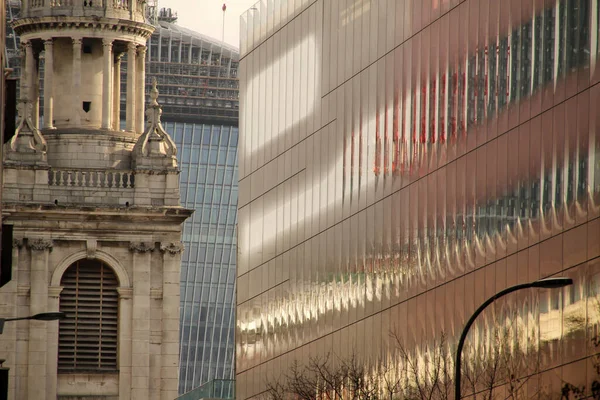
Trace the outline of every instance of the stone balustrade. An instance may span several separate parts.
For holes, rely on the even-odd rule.
[[[48,186],[69,187],[98,188],[118,188],[125,189],[134,187],[135,179],[135,175],[133,171],[129,170],[83,170],[57,169],[53,168],[48,171]]]
[[[37,17],[59,15],[55,12],[65,13],[74,17],[90,16],[114,18],[131,19],[138,22],[144,22],[145,4],[144,0],[26,0],[27,7],[23,12],[25,17]],[[130,14],[132,10],[134,14]]]
[[[104,0],[29,0],[30,9],[35,9],[48,7],[51,8],[74,7],[95,8],[104,8]],[[128,0],[109,0],[108,4],[113,6],[113,8],[122,9],[128,9]]]

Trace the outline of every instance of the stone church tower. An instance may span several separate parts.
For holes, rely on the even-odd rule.
[[[60,322],[24,321],[7,322],[0,340],[0,358],[6,359],[4,366],[10,368],[9,399],[54,399],[175,399],[178,387],[179,292],[182,224],[192,211],[181,208],[175,144],[161,126],[156,83],[147,105],[144,97],[146,41],[154,29],[144,21],[145,0],[23,0],[22,17],[13,24],[22,46],[22,73],[16,133],[4,148],[3,222],[14,226],[12,280],[0,290],[0,318],[25,317],[41,312],[64,311],[68,317]],[[126,130],[120,130],[120,97],[127,96]],[[127,63],[126,93],[121,94],[121,59]],[[38,126],[41,93],[43,97],[43,126]],[[42,72],[44,87],[39,87]]]

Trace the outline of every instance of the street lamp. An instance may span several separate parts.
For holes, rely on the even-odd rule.
[[[573,280],[571,278],[559,277],[554,278],[549,278],[532,282],[516,285],[505,289],[499,292],[484,302],[474,313],[467,322],[463,330],[458,343],[456,356],[455,369],[455,400],[460,400],[461,396],[461,364],[462,352],[467,335],[470,328],[479,314],[494,301],[503,296],[518,290],[532,288],[544,288],[549,289],[566,287],[573,284]]]
[[[47,312],[45,313],[39,313],[32,316],[25,317],[11,318],[0,318],[0,333],[2,335],[5,322],[9,321],[26,320],[31,320],[50,321],[64,319],[67,315],[63,312]]]

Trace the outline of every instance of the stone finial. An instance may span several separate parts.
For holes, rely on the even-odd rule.
[[[11,140],[5,144],[6,159],[10,161],[26,164],[47,164],[47,145],[46,141],[39,131],[34,125],[32,121],[33,105],[27,98],[23,98],[17,103],[18,118],[15,133]]]
[[[162,109],[157,100],[159,95],[156,78],[154,77],[150,94],[151,101],[146,111],[147,123],[145,132],[140,137],[134,147],[133,154],[134,168],[147,168],[151,169],[164,168],[177,168],[177,149],[175,144],[171,137],[163,128],[161,122]]]

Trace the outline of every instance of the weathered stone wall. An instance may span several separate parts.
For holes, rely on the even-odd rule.
[[[156,213],[138,214],[139,221],[128,220],[96,223],[58,221],[47,223],[44,229],[35,229],[36,222],[32,219],[15,220],[15,236],[13,280],[0,293],[0,309],[7,318],[59,310],[60,282],[62,275],[68,267],[78,260],[86,258],[100,259],[113,269],[119,280],[119,312],[118,373],[84,374],[57,374],[58,336],[58,322],[22,321],[7,323],[4,334],[0,338],[0,346],[6,358],[5,366],[11,368],[11,399],[35,399],[74,398],[78,396],[105,396],[121,399],[175,398],[177,394],[179,307],[179,271],[181,247],[177,224],[163,230],[158,229],[151,233],[152,228],[141,221]]]

